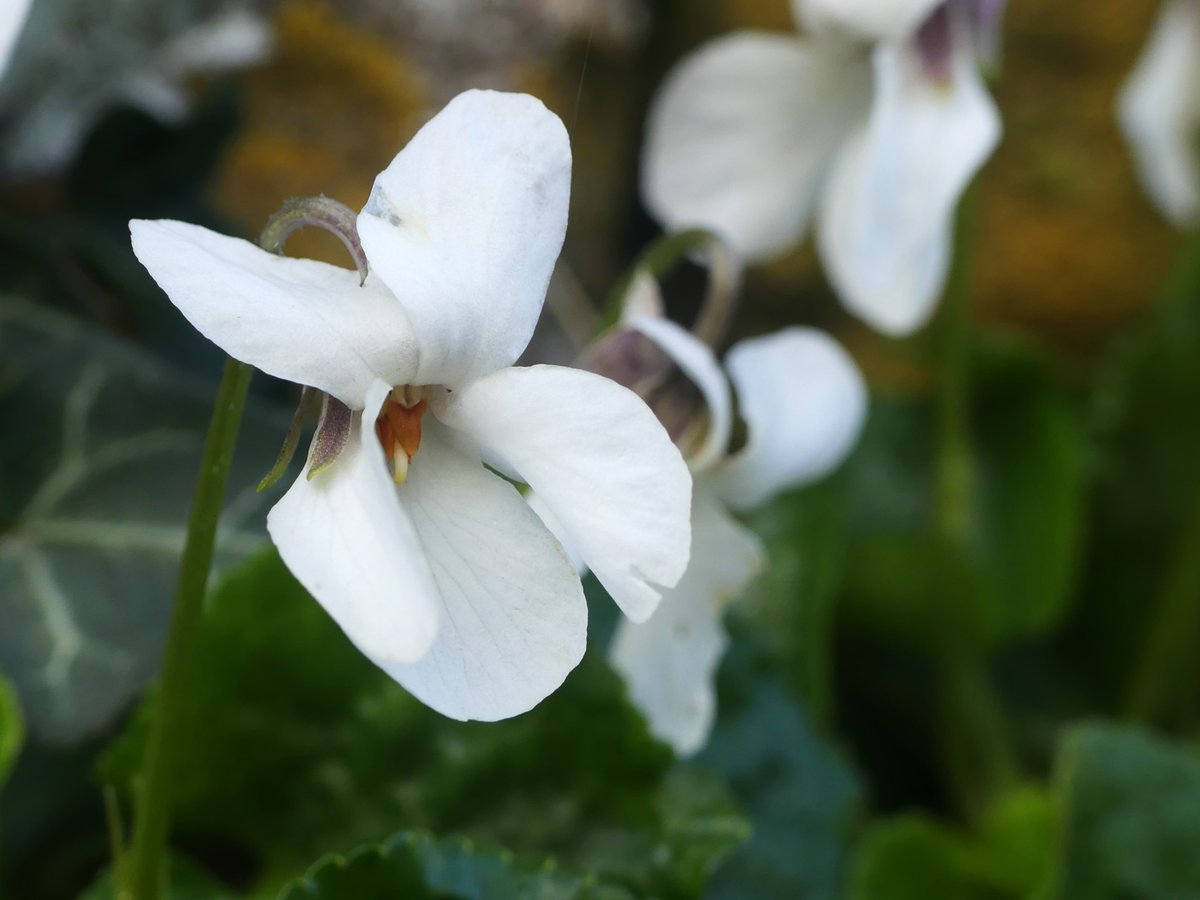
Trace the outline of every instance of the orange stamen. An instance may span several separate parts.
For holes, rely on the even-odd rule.
[[[385,452],[393,462],[395,483],[400,484],[406,481],[409,463],[419,449],[421,438],[421,420],[428,404],[423,398],[410,406],[398,401],[393,394],[385,402],[376,422],[376,433]]]

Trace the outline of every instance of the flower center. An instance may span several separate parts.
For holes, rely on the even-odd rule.
[[[424,388],[405,385],[394,388],[385,401],[375,424],[376,433],[385,452],[392,460],[394,481],[398,484],[406,482],[410,461],[419,448],[421,437],[421,419],[428,406]]]

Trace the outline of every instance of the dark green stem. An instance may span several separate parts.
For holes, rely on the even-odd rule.
[[[1185,691],[1194,689],[1196,640],[1200,633],[1200,484],[1198,484],[1183,528],[1178,537],[1172,561],[1154,619],[1147,634],[1126,700],[1125,712],[1129,718],[1155,723],[1172,711],[1168,709],[1172,699],[1180,696],[1182,686]]]
[[[970,244],[968,237],[973,211],[972,197],[967,195],[959,212],[955,258],[940,312],[937,350],[937,435],[934,492],[935,522],[939,533],[950,543],[960,545],[966,541],[970,524],[971,482],[970,395],[971,313],[968,279]]]
[[[950,784],[962,813],[975,820],[993,796],[1017,779],[1017,769],[1007,720],[986,668],[979,642],[962,616],[975,598],[961,596],[962,582],[948,576],[941,598],[946,636],[937,661],[944,761]],[[937,352],[937,434],[934,479],[934,524],[947,553],[965,556],[971,538],[974,477],[970,418],[971,310],[968,278],[974,219],[974,191],[968,191],[959,210],[954,263],[940,313]]]
[[[708,267],[709,282],[691,329],[696,338],[710,346],[716,346],[725,334],[735,309],[741,278],[741,267],[730,248],[713,233],[701,228],[666,235],[651,245],[617,283],[605,304],[599,327],[600,331],[613,327],[620,320],[626,297],[636,274],[642,270],[658,281],[684,259],[696,255],[703,257]]]
[[[160,895],[164,875],[163,858],[167,833],[178,718],[184,707],[215,542],[215,536],[234,448],[253,368],[232,359],[227,359],[214,407],[189,520],[160,680],[154,704],[141,780],[137,794],[132,845],[118,878],[121,900],[154,900]]]
[[[1165,725],[1171,715],[1188,712],[1179,704],[1191,704],[1197,671],[1195,645],[1200,633],[1200,464],[1198,460],[1195,486],[1189,495],[1182,526],[1174,545],[1165,581],[1125,697],[1124,711],[1128,718]],[[1200,230],[1196,229],[1167,283],[1164,300],[1171,327],[1190,336],[1200,329]],[[1195,415],[1195,410],[1178,410],[1180,416]],[[1170,708],[1174,699],[1177,708]]]
[[[1008,719],[985,666],[973,649],[946,646],[938,662],[939,702],[942,719],[942,748],[948,783],[959,812],[970,821],[979,821],[997,795],[1014,786],[1021,776],[1011,745],[1012,739]]]

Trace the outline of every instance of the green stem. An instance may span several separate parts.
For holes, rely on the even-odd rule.
[[[948,783],[959,811],[969,821],[979,821],[997,795],[1014,786],[1019,779],[1019,769],[1011,746],[1012,738],[1006,714],[985,667],[978,655],[970,649],[945,647],[939,662],[940,709],[942,716],[942,748]]]
[[[691,328],[696,338],[714,348],[724,336],[735,309],[741,278],[740,266],[730,248],[713,233],[701,228],[666,235],[649,247],[618,281],[605,303],[598,327],[598,333],[614,326],[620,321],[628,292],[637,273],[643,271],[659,281],[685,258],[698,254],[704,259],[708,269],[708,285]]]
[[[1131,718],[1152,723],[1167,714],[1172,700],[1180,698],[1180,685],[1194,686],[1196,637],[1200,634],[1200,484],[1197,484],[1183,529],[1180,533],[1154,621],[1149,629],[1126,701],[1125,712]]]
[[[937,387],[937,435],[934,490],[935,521],[938,532],[952,544],[962,544],[968,536],[971,497],[970,394],[971,314],[968,278],[970,237],[973,214],[972,194],[964,198],[958,217],[955,257],[940,315],[939,325]]]
[[[1200,477],[1199,473],[1181,529],[1177,537],[1158,604],[1146,635],[1125,697],[1124,712],[1128,718],[1164,724],[1163,717],[1186,712],[1177,705],[1191,701],[1191,692],[1178,690],[1180,685],[1194,685],[1196,676],[1195,641],[1200,632]],[[1191,235],[1166,285],[1163,299],[1166,328],[1188,340],[1200,330],[1200,228]],[[1177,704],[1176,709],[1170,709],[1173,698]],[[1181,415],[1193,414],[1189,411],[1180,411]]]
[[[960,621],[971,598],[961,596],[962,582],[948,576],[941,598],[947,635],[937,659],[943,752],[950,785],[963,815],[977,819],[993,795],[1015,781],[1018,770],[1003,705],[996,694],[969,623]],[[974,191],[966,193],[958,214],[955,257],[940,315],[937,354],[937,432],[934,480],[934,524],[948,553],[966,555],[971,534],[973,481],[970,412],[971,306],[968,274],[974,213]]]
[[[122,900],[155,900],[160,894],[168,823],[178,718],[184,707],[214,547],[216,530],[237,435],[253,368],[230,358],[226,362],[207,436],[178,577],[176,594],[158,690],[156,695],[136,807],[132,845],[119,877]]]

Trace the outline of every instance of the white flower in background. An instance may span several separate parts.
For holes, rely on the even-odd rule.
[[[1120,95],[1118,110],[1119,122],[1133,150],[1139,176],[1152,200],[1169,220],[1179,226],[1195,225],[1200,219],[1200,0],[1169,0],[1163,6],[1150,40]]]
[[[765,562],[762,549],[754,534],[730,514],[751,511],[782,491],[817,480],[839,465],[856,443],[866,412],[866,388],[855,362],[830,336],[816,329],[795,327],[735,344],[725,357],[727,380],[711,350],[683,328],[660,316],[645,314],[659,305],[657,284],[644,273],[635,280],[623,325],[647,337],[676,364],[703,398],[705,429],[682,443],[694,477],[691,562],[676,588],[665,593],[657,611],[646,623],[621,622],[610,651],[612,664],[625,677],[633,702],[646,715],[652,732],[682,755],[693,754],[705,744],[715,716],[715,672],[728,641],[721,622],[725,604],[747,587]],[[729,452],[734,412],[729,380],[736,392],[737,406],[746,427],[745,445]]]
[[[587,563],[629,617],[643,621],[682,574],[688,558],[690,478],[683,459],[649,409],[629,390],[595,374],[550,366],[510,367],[532,334],[565,232],[570,180],[569,140],[560,121],[531,96],[474,91],[460,95],[427,124],[379,177],[356,225],[371,270],[361,287],[358,273],[314,261],[274,256],[246,242],[178,222],[132,222],[134,252],[191,323],[230,354],[276,376],[320,389],[340,401],[351,426],[339,457],[321,465],[300,476],[268,516],[268,530],[289,568],[365,654],[423,702],[454,718],[496,720],[528,710],[556,688],[583,655],[587,612],[579,578],[560,545],[499,471],[532,485],[552,510]]]
[[[0,77],[2,77],[22,30],[32,0],[6,0],[0,10]]]
[[[94,3],[89,0],[58,0],[33,4],[21,38],[22,49],[0,90],[0,174],[25,178],[68,165],[97,119],[118,104],[129,104],[166,123],[179,122],[192,108],[188,80],[197,74],[235,70],[265,60],[273,46],[272,27],[257,13],[225,3],[212,13],[171,3]],[[11,0],[0,0],[0,40]]]
[[[194,73],[230,71],[248,67],[265,60],[272,48],[273,34],[266,21],[246,10],[234,8],[194,26],[161,47],[143,69],[130,73],[118,89],[122,99],[164,122],[177,122],[185,117],[191,106],[185,80]]]
[[[667,78],[651,109],[642,163],[642,190],[647,206],[669,231],[700,227],[717,232],[750,261],[774,258],[802,240],[815,216],[817,245],[828,278],[848,309],[878,330],[895,336],[910,333],[928,321],[944,285],[952,252],[953,217],[960,196],[999,140],[1000,118],[979,74],[980,51],[991,46],[999,4],[992,0],[793,0],[793,14],[812,34],[805,36],[745,31],[713,40],[682,61]]]

